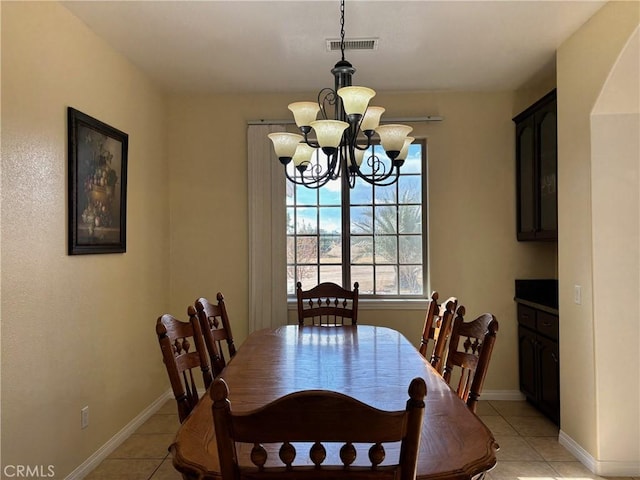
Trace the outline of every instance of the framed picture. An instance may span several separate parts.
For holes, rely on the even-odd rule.
[[[104,253],[120,253],[126,251],[126,202],[128,135],[73,108],[68,107],[68,155],[69,169],[68,202],[69,216],[68,251],[69,255]]]

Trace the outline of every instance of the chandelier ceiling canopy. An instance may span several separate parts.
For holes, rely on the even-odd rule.
[[[325,88],[320,91],[316,102],[296,102],[289,105],[300,134],[283,132],[269,134],[279,161],[284,165],[285,175],[293,183],[311,188],[320,188],[329,181],[338,179],[341,175],[347,178],[352,189],[358,177],[368,183],[381,186],[390,185],[396,182],[407,155],[409,146],[415,139],[408,136],[413,127],[397,124],[379,125],[385,109],[379,106],[369,106],[369,101],[377,94],[370,88],[352,85],[352,77],[356,70],[345,58],[344,0],[340,1],[340,37],[341,59],[331,71],[334,77],[334,88]],[[387,159],[371,153],[365,162],[364,154],[379,139]],[[315,160],[318,148],[326,155],[326,162]],[[287,167],[292,161],[295,168],[290,171]]]

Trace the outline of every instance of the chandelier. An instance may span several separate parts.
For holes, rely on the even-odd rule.
[[[340,37],[341,59],[331,71],[334,77],[334,88],[324,88],[319,92],[317,102],[296,102],[288,105],[301,134],[282,132],[269,134],[276,154],[284,168],[286,177],[295,184],[317,189],[342,175],[348,178],[350,188],[355,187],[356,177],[370,184],[386,187],[396,182],[407,155],[409,146],[415,138],[407,137],[413,127],[397,124],[380,125],[380,120],[385,108],[377,106],[369,106],[369,102],[375,95],[375,91],[366,87],[352,85],[352,77],[356,70],[345,58],[344,0],[340,2]],[[388,158],[381,158],[374,153],[364,160],[365,153],[378,139]],[[311,162],[319,149],[326,155],[326,162]],[[287,167],[292,161],[295,168],[290,173]],[[317,119],[319,112],[322,119]],[[374,139],[375,134],[380,138]]]

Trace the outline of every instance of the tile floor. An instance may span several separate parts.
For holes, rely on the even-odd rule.
[[[480,401],[478,414],[493,433],[500,447],[497,466],[487,475],[489,480],[522,480],[599,479],[603,478],[591,473],[562,446],[558,442],[558,428],[524,401]],[[87,476],[86,480],[181,480],[181,476],[173,469],[167,449],[173,438],[179,424],[174,401],[170,400],[95,469]]]

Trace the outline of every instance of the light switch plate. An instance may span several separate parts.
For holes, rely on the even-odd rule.
[[[81,428],[84,429],[88,427],[89,423],[89,408],[90,407],[86,406],[81,409]]]

